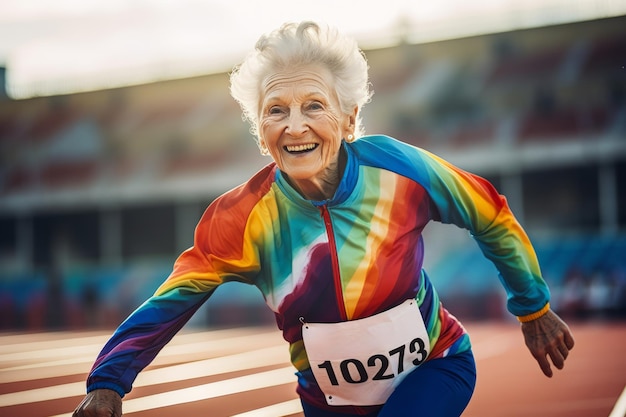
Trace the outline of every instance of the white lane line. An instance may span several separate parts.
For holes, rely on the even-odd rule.
[[[222,374],[266,366],[282,364],[289,365],[289,359],[288,350],[284,345],[276,346],[223,357],[209,359],[151,370],[148,370],[138,375],[135,386],[139,387],[154,385],[166,382],[173,382],[214,375]]]
[[[0,383],[6,383],[35,380],[65,376],[84,374],[88,373],[96,357],[96,353],[84,356],[78,356],[73,358],[51,361],[44,364],[32,364],[9,367],[10,368],[0,369]]]
[[[472,344],[472,350],[476,360],[481,360],[496,356],[504,353],[517,343],[517,342],[514,338],[505,336],[495,336]]]
[[[53,339],[53,337],[59,337],[53,333],[50,334],[50,339],[33,342],[14,343],[12,344],[8,342],[4,338],[0,338],[2,340],[2,344],[0,348],[0,357],[15,353],[20,353],[40,350],[43,345],[46,349],[63,348],[70,346],[79,346],[97,344],[101,344],[107,339],[107,335],[99,335],[87,337],[79,337],[60,339]]]
[[[57,332],[52,332],[17,334],[0,333],[0,339],[2,343],[0,346],[0,354],[9,353],[17,351],[32,350],[40,347],[42,343],[51,344],[51,347],[57,347],[65,345],[68,340],[75,341],[76,343],[87,344],[93,343],[103,338],[106,339],[111,332],[101,331],[88,331],[84,332],[74,331],[59,331]]]
[[[84,354],[86,351],[91,352],[96,352],[103,347],[104,342],[95,344],[76,346],[70,346],[50,348],[34,350],[26,350],[15,352],[0,354],[0,363],[3,364],[15,362],[26,361],[31,362],[39,360],[48,360],[52,357],[60,358],[67,357],[71,357]],[[41,345],[46,343],[38,344],[41,349]]]
[[[199,377],[204,377],[245,370],[271,365],[288,364],[289,360],[286,348],[282,345],[268,348],[255,350],[237,354],[178,365],[144,371],[140,373],[134,385],[136,387],[147,386],[170,382],[179,381]],[[85,382],[76,382],[4,394],[0,394],[0,407],[12,406],[23,404],[84,395],[85,391]]]
[[[0,346],[0,354],[37,350],[44,344],[50,348],[62,347],[70,345],[100,343],[105,342],[112,334],[114,330],[106,331],[76,332],[72,331],[62,332],[51,332],[27,334],[11,335],[0,333],[0,339],[2,343]],[[250,327],[244,327],[206,330],[188,329],[184,329],[176,335],[170,343],[187,343],[200,340],[206,340],[207,337],[215,339],[237,336],[267,331],[276,330],[275,327],[267,326],[265,327],[254,326]]]
[[[74,357],[59,359],[49,360],[57,349],[53,349],[46,362],[30,363],[5,367],[0,359],[0,383],[5,383],[23,381],[87,373],[105,343],[89,347],[84,347],[84,351],[74,350]],[[249,334],[216,340],[208,340],[205,336],[203,341],[185,344],[178,343],[166,346],[154,360],[153,365],[166,365],[176,361],[180,362],[176,357],[184,355],[187,360],[196,360],[200,358],[189,357],[194,354],[206,357],[215,354],[221,354],[226,351],[233,352],[239,351],[249,346],[270,346],[285,342],[274,332],[262,332],[264,333]],[[41,350],[36,353],[40,357],[46,357],[46,350]],[[28,352],[23,352],[22,356],[28,356]]]
[[[0,407],[5,407],[43,401],[48,401],[56,399],[77,396],[79,396],[85,392],[85,382],[77,382],[53,386],[22,391],[5,394],[0,395]]]
[[[185,403],[214,398],[252,390],[297,382],[293,366],[283,368],[206,384],[129,400],[124,404],[124,415],[136,412]]]
[[[93,352],[98,353],[111,335],[92,338],[80,338],[76,340],[70,339],[29,343],[14,345],[10,352],[0,353],[0,364],[18,361],[27,361],[32,362],[38,359],[50,360],[50,358],[63,358],[70,357],[87,352]],[[222,330],[176,335],[168,345],[170,352],[178,349],[183,353],[188,353],[189,350],[198,350],[194,347],[199,344],[214,343],[220,340],[227,340],[238,337],[249,337],[272,334],[276,337],[277,331],[268,331],[268,329],[260,329],[247,328],[228,331]],[[86,341],[93,343],[80,343]],[[45,348],[41,349],[43,344]]]
[[[296,399],[284,402],[261,408],[247,412],[231,416],[232,417],[278,417],[287,416],[303,412],[302,408],[301,403],[299,399]]]
[[[126,400],[123,405],[124,416],[132,413],[192,402],[214,398],[222,396],[240,393],[257,389],[281,385],[295,383],[294,369],[290,366],[283,368],[259,373],[201,385],[147,396],[133,399]],[[54,417],[70,417],[71,413],[53,416]]]
[[[609,416],[610,417],[625,417],[626,415],[626,385],[617,401],[612,411]]]

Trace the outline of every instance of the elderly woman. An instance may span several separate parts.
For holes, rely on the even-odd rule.
[[[139,373],[223,282],[238,281],[259,287],[288,344],[298,382],[297,389],[306,416],[460,416],[472,396],[476,375],[470,340],[462,325],[442,305],[433,286],[422,267],[424,251],[422,231],[431,220],[457,225],[470,231],[486,257],[498,267],[508,298],[508,310],[519,319],[526,343],[545,375],[552,376],[551,363],[560,370],[574,343],[568,327],[550,309],[548,291],[531,244],[502,197],[487,181],[457,168],[431,153],[386,136],[364,136],[359,111],[370,99],[367,62],[355,41],[314,23],[288,24],[259,39],[254,52],[231,74],[231,91],[249,120],[261,152],[274,160],[242,185],[220,196],[210,205],[197,226],[194,246],[180,255],[167,281],[117,329],[98,357],[87,380],[87,395],[73,416],[120,416],[122,399]]]

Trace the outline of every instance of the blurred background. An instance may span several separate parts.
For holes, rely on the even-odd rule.
[[[626,3],[622,1],[438,1],[436,5],[390,0],[384,2],[318,1],[314,6],[278,0],[269,7],[260,2],[174,1],[0,1],[0,331],[105,328],[116,326],[166,279],[178,254],[192,244],[194,228],[204,209],[215,197],[242,182],[271,160],[260,156],[239,108],[228,93],[228,72],[243,58],[260,34],[288,20],[323,20],[356,37],[368,58],[374,98],[363,110],[367,134],[384,133],[429,150],[465,169],[486,177],[504,194],[535,245],[545,277],[553,292],[553,307],[567,319],[626,319]],[[426,267],[448,309],[464,320],[510,320],[495,268],[485,259],[466,232],[434,223],[426,229]],[[216,326],[271,323],[273,318],[256,288],[230,283],[219,290],[189,325]]]

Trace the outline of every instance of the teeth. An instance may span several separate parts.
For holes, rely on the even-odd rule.
[[[298,152],[310,150],[314,149],[316,146],[316,144],[304,144],[300,145],[296,145],[286,146],[287,151],[292,152]]]

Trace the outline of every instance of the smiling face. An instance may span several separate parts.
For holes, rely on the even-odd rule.
[[[353,133],[357,107],[352,114],[344,114],[341,110],[335,89],[333,76],[326,68],[315,66],[308,66],[295,71],[279,71],[268,76],[262,84],[259,121],[260,145],[268,150],[273,159],[292,185],[307,198],[321,200],[332,197],[341,177],[340,148],[342,139]]]

